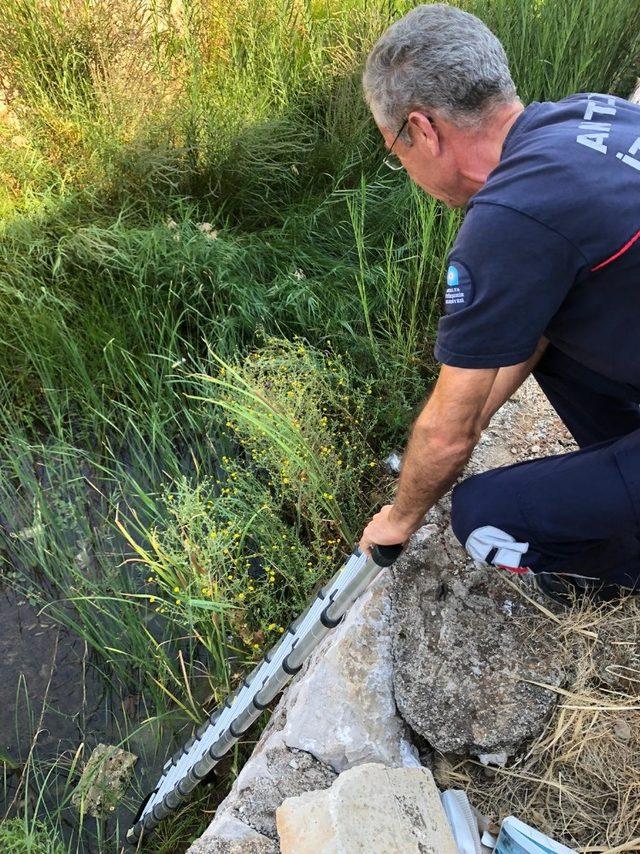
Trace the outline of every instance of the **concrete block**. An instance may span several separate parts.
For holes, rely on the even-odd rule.
[[[372,762],[343,771],[329,789],[286,799],[275,813],[282,854],[395,854],[458,854],[431,772],[425,768],[391,768]]]

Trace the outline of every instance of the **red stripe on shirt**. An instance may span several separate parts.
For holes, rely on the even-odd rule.
[[[640,229],[631,239],[614,254],[597,265],[591,268],[590,272],[595,272],[613,262],[629,250],[634,244],[634,243],[640,239]]]

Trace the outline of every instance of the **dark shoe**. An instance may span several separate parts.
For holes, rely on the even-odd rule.
[[[615,600],[630,594],[638,592],[612,584],[607,584],[596,579],[592,580],[573,576],[550,573],[536,573],[534,577],[534,583],[537,590],[547,598],[567,608],[582,603],[585,599],[596,604]]]

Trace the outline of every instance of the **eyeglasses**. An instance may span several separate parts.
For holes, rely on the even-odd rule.
[[[402,124],[388,151],[388,153],[383,162],[390,169],[396,171],[404,168],[397,154],[392,153],[395,145],[405,128],[408,122],[408,116]]]

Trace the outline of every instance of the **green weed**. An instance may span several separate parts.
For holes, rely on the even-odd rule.
[[[350,550],[372,501],[371,492],[379,485],[379,469],[369,441],[373,426],[367,416],[372,386],[358,378],[341,357],[329,351],[318,352],[301,339],[271,339],[235,365],[212,356],[215,373],[194,377],[202,392],[193,396],[220,409],[236,442],[234,456],[221,455],[219,478],[176,481],[164,495],[165,523],[147,531],[133,520],[119,522],[146,576],[148,603],[180,632],[197,640],[209,653],[208,692],[218,703],[239,678],[241,670],[277,640],[294,613],[303,609],[316,582],[330,573],[345,552]],[[232,675],[229,671],[229,660],[237,660]]]
[[[0,823],[0,843],[7,854],[67,854],[67,850],[62,843],[51,837],[51,830],[42,823],[37,821],[27,822],[19,818],[14,818]]]

